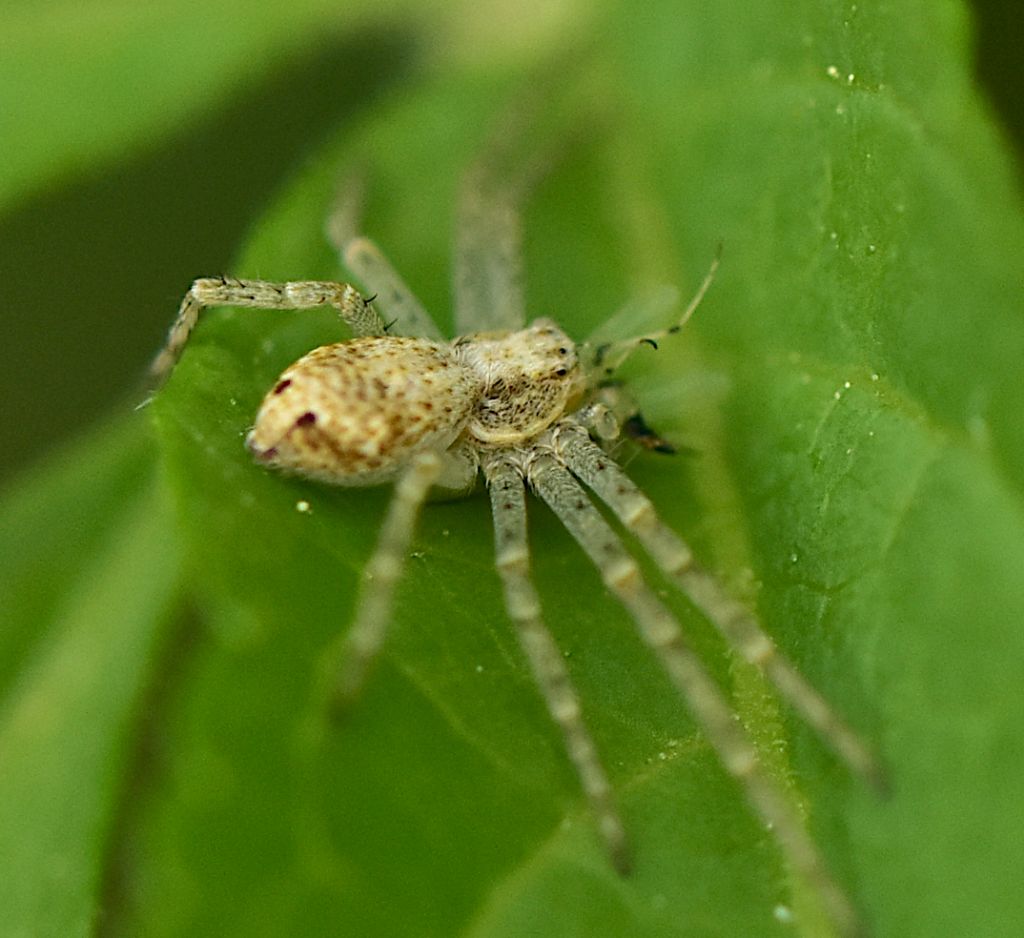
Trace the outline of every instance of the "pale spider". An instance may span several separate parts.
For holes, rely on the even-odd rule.
[[[375,295],[367,300],[351,285],[335,282],[196,279],[151,370],[158,385],[169,375],[203,309],[214,305],[289,310],[333,305],[355,338],[315,349],[286,369],[264,399],[245,444],[261,465],[344,487],[396,483],[374,554],[367,561],[355,621],[341,640],[331,704],[339,711],[355,700],[385,639],[396,581],[401,574],[419,511],[430,494],[468,495],[481,472],[490,492],[498,573],[503,584],[506,607],[551,717],[558,724],[613,866],[624,875],[632,866],[626,832],[562,656],[542,620],[540,603],[530,577],[525,493],[527,488],[544,500],[600,571],[605,584],[623,605],[687,703],[723,763],[777,841],[788,863],[812,888],[843,935],[860,930],[851,904],[830,873],[791,802],[759,765],[754,748],[724,695],[687,644],[677,619],[645,581],[620,538],[592,503],[584,485],[603,500],[659,567],[746,660],[760,667],[780,693],[855,771],[880,787],[883,774],[869,749],[779,651],[745,606],[729,597],[606,450],[622,430],[650,448],[668,448],[645,425],[623,390],[610,377],[634,349],[679,331],[707,291],[718,263],[717,257],[689,305],[673,325],[659,331],[615,342],[575,342],[550,318],[526,323],[520,268],[520,206],[532,172],[505,186],[490,181],[484,160],[466,175],[459,202],[454,267],[455,340],[447,340],[374,243],[356,234],[352,199],[340,201],[327,229],[349,269]]]

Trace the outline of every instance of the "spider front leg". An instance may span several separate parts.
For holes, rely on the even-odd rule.
[[[542,620],[539,599],[529,574],[529,551],[525,503],[525,484],[520,470],[509,460],[497,456],[484,463],[484,472],[489,485],[495,533],[496,565],[504,587],[506,610],[517,631],[520,643],[551,716],[562,732],[567,751],[573,763],[614,867],[624,876],[631,870],[631,859],[624,827],[614,801],[611,787],[589,733],[583,721],[578,697],[560,652]]]
[[[604,583],[628,611],[640,633],[675,684],[728,773],[740,783],[749,802],[777,840],[788,863],[816,893],[843,936],[862,935],[861,925],[846,895],[832,877],[820,853],[792,804],[759,764],[753,744],[738,722],[720,689],[686,643],[679,623],[644,581],[638,565],[562,462],[552,454],[542,454],[530,463],[528,483],[549,506],[600,571]]]
[[[349,325],[357,336],[384,335],[385,324],[375,309],[350,284],[326,281],[301,281],[280,283],[258,280],[240,280],[221,277],[197,279],[186,294],[163,347],[150,366],[150,380],[155,387],[162,385],[180,357],[203,309],[218,306],[230,306],[263,309],[300,310],[329,304],[337,309],[343,321]]]
[[[701,611],[740,655],[763,672],[779,692],[852,769],[879,791],[887,789],[885,773],[872,751],[782,653],[744,605],[729,596],[714,577],[698,565],[688,545],[660,519],[652,503],[616,464],[593,442],[581,427],[567,423],[555,429],[552,439],[556,451],[574,474],[598,494],[618,517],[626,529],[634,535],[660,568]]]

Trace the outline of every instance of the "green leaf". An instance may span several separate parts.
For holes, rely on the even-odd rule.
[[[653,426],[697,451],[693,457],[630,459],[630,471],[707,563],[753,603],[778,643],[879,748],[894,778],[889,800],[867,793],[719,642],[680,598],[674,606],[778,776],[802,804],[810,829],[876,935],[1015,934],[1024,924],[1016,881],[1024,839],[1019,806],[1024,532],[1020,364],[1024,343],[1019,267],[1024,232],[1011,167],[971,85],[965,13],[956,3],[689,5],[661,1],[638,8],[609,3],[562,25],[560,53],[545,71],[523,71],[496,55],[489,69],[452,66],[341,132],[267,215],[232,273],[283,280],[343,275],[320,232],[338,177],[355,166],[368,169],[367,228],[446,326],[449,228],[458,176],[513,101],[538,116],[535,136],[565,144],[526,219],[529,303],[581,338],[633,296],[666,283],[692,291],[721,240],[726,252],[715,287],[683,337],[637,354],[625,371]],[[116,854],[106,931],[125,934],[592,935],[826,935],[803,886],[794,881],[628,622],[556,523],[537,505],[531,514],[535,569],[548,620],[573,673],[635,845],[637,873],[622,881],[607,866],[570,769],[501,610],[486,504],[479,498],[427,508],[400,595],[387,652],[349,726],[313,745],[306,734],[313,674],[323,648],[350,622],[357,579],[390,493],[335,490],[266,473],[250,463],[241,444],[260,398],[282,368],[311,347],[345,337],[331,315],[220,310],[206,316],[154,411],[198,604],[207,627],[163,705],[161,759],[137,791]]]
[[[4,525],[0,533],[0,594],[4,597],[2,641],[3,676],[0,709],[0,799],[3,817],[0,827],[0,903],[4,910],[5,935],[70,936],[91,934],[97,919],[112,826],[124,797],[126,775],[132,764],[141,700],[159,657],[162,631],[177,584],[178,559],[165,497],[154,484],[152,446],[138,417],[122,422],[66,452],[41,475],[7,494],[3,504]]]

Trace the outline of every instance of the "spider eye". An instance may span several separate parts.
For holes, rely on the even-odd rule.
[[[274,395],[278,395],[288,388],[292,383],[291,378],[282,380],[274,387],[273,392]]]
[[[295,422],[296,427],[304,427],[313,425],[317,419],[316,414],[310,411],[307,411],[300,416]]]
[[[560,368],[555,371],[555,375],[559,377],[563,377],[568,373],[566,368]]]

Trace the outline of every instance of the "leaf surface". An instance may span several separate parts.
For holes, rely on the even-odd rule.
[[[1024,231],[1010,164],[970,82],[968,25],[960,4],[904,2],[881,8],[817,3],[684,7],[666,0],[642,8],[597,4],[548,69],[450,67],[340,130],[259,225],[232,274],[282,280],[344,276],[321,232],[339,177],[356,167],[367,170],[366,228],[446,328],[450,233],[457,178],[511,106],[537,116],[530,134],[562,151],[529,207],[526,250],[529,306],[582,338],[629,300],[666,284],[693,291],[721,241],[725,258],[711,293],[683,336],[637,354],[624,371],[651,425],[696,452],[673,459],[627,455],[630,472],[709,566],[754,606],[779,645],[879,749],[892,774],[892,797],[868,793],[720,642],[680,597],[670,600],[857,905],[876,935],[1012,934],[1024,925],[1024,909],[1012,879],[1024,841],[1020,805],[1024,576],[1021,253]],[[548,622],[568,661],[635,845],[636,875],[620,881],[605,862],[572,774],[502,612],[486,503],[478,497],[425,510],[383,658],[350,725],[323,738],[309,735],[312,678],[323,650],[351,619],[356,585],[389,498],[388,490],[344,491],[271,475],[250,463],[241,444],[260,399],[282,369],[311,347],[345,338],[331,315],[219,310],[206,315],[154,412],[205,631],[164,706],[164,760],[150,776],[119,847],[109,931],[120,934],[599,935],[828,935],[807,891],[794,879],[601,582],[541,505],[530,509],[534,567]]]
[[[0,787],[0,858],[5,872],[0,885],[6,935],[69,936],[92,934],[98,918],[113,825],[123,801],[134,758],[141,704],[163,647],[164,629],[178,589],[178,560],[166,495],[154,478],[152,445],[138,416],[129,423],[123,420],[64,453],[46,472],[6,495],[0,553],[7,559],[0,571],[0,593],[4,598],[2,638],[5,670],[0,707]]]

